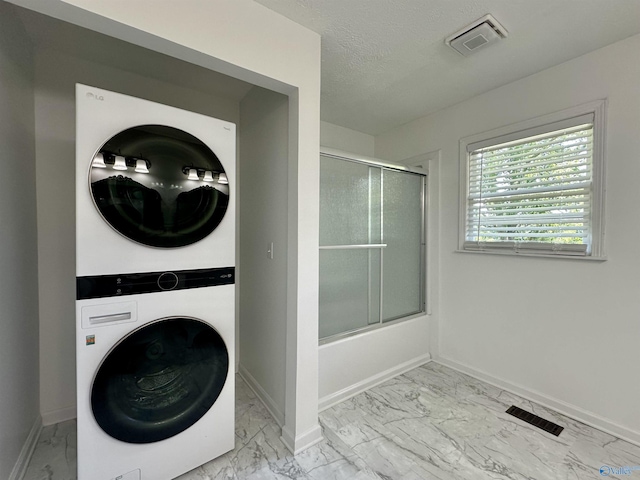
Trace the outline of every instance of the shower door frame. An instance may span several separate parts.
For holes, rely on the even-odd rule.
[[[420,296],[419,300],[420,310],[416,312],[383,321],[384,256],[384,249],[388,245],[384,242],[383,217],[383,207],[384,203],[382,174],[381,178],[381,243],[372,244],[333,245],[319,246],[319,250],[374,249],[380,249],[379,318],[377,322],[355,329],[319,338],[319,345],[323,345],[331,342],[388,326],[426,315],[426,294],[427,290],[426,279],[426,244],[427,234],[426,229],[427,221],[426,217],[427,187],[428,172],[418,168],[382,161],[377,159],[325,147],[320,147],[320,156],[380,168],[382,173],[383,169],[418,175],[422,177],[420,199],[420,217],[421,221],[420,230],[420,281],[419,290]],[[369,274],[369,282],[371,285],[371,278]]]

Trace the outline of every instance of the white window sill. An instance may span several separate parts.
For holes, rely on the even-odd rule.
[[[579,260],[585,261],[600,262],[608,261],[606,256],[589,256],[573,255],[551,254],[546,254],[524,253],[512,251],[500,251],[466,250],[456,249],[455,253],[476,254],[482,254],[521,257],[553,258],[554,259]]]

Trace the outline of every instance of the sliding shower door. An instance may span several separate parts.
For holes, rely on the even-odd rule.
[[[418,174],[328,155],[321,155],[320,216],[320,308],[319,335],[322,339],[359,331],[413,315],[424,311],[424,177]]]

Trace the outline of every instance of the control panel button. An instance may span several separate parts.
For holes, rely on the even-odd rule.
[[[165,272],[160,275],[158,279],[157,283],[160,289],[165,291],[172,290],[177,287],[179,281],[178,277],[175,273],[171,272]]]

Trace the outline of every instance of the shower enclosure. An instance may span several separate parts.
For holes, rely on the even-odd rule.
[[[425,310],[425,174],[404,167],[391,165],[369,159],[355,158],[333,150],[323,149],[320,158],[320,269],[319,336],[322,343],[414,316]]]

